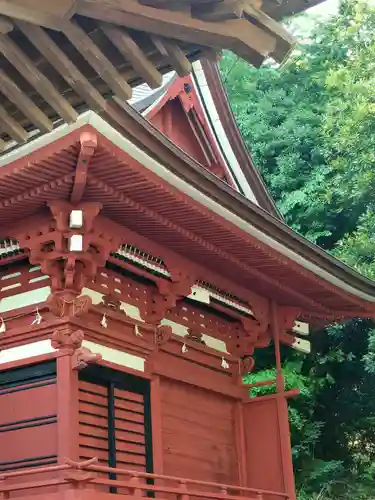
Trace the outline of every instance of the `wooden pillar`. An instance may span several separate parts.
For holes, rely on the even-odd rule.
[[[277,410],[280,438],[281,456],[283,472],[285,491],[289,496],[289,500],[296,500],[295,482],[292,458],[292,451],[289,419],[287,398],[286,400],[285,394],[279,394],[277,397]]]
[[[280,347],[280,334],[278,316],[278,311],[276,302],[271,302],[271,330],[274,343],[275,354],[276,368],[276,388],[277,392],[284,392],[285,388],[284,378],[282,372],[281,358]]]
[[[235,405],[234,412],[234,421],[236,441],[236,448],[238,468],[238,477],[239,485],[246,487],[248,483],[247,482],[247,474],[246,451],[246,447],[244,426],[243,409],[243,405],[242,401],[237,401]]]
[[[163,453],[162,430],[161,396],[160,379],[159,375],[153,375],[150,384],[150,397],[151,415],[152,437],[153,465],[155,475],[156,474],[163,474]]]
[[[275,347],[276,369],[277,410],[277,420],[279,428],[282,466],[285,490],[288,494],[290,500],[296,500],[294,475],[292,459],[292,453],[289,418],[287,400],[285,394],[285,383],[282,371],[280,348],[280,328],[277,304],[273,301],[271,304],[271,329]]]
[[[58,414],[57,418],[58,432],[58,462],[63,464],[66,457],[72,460],[79,460],[79,416],[78,409],[79,405],[78,382],[78,371],[72,369],[71,360],[71,356],[65,353],[57,357],[57,408]]]

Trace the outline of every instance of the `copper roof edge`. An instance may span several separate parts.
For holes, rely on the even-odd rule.
[[[277,218],[283,219],[258,170],[255,165],[250,152],[245,143],[239,130],[226,92],[224,88],[218,67],[216,63],[207,59],[202,59],[201,64],[216,108],[223,127],[242,169],[242,171],[254,194],[260,206]]]

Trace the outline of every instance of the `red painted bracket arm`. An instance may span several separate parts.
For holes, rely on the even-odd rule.
[[[88,132],[83,132],[80,137],[80,151],[78,155],[75,176],[74,183],[71,195],[71,203],[76,204],[80,202],[82,198],[86,186],[87,178],[87,173],[90,161],[94,154],[97,147],[97,137],[95,134]]]

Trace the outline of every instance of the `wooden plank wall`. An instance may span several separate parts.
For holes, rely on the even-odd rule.
[[[238,484],[238,467],[237,463],[234,418],[234,409],[235,403],[233,399],[190,385],[168,379],[161,379],[161,402],[164,469],[164,474],[200,480],[231,484]]]
[[[11,471],[27,467],[36,467],[57,463],[57,407],[56,374],[51,362],[47,367],[47,363],[8,371],[0,373],[0,471]]]

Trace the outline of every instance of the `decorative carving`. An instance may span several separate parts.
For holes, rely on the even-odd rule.
[[[203,334],[197,330],[195,329],[189,329],[188,336],[187,334],[187,339],[201,344],[206,345],[206,344],[203,338]]]
[[[71,331],[71,329],[69,328],[54,331],[51,340],[51,344],[53,348],[72,354],[81,347],[84,336],[83,332],[80,330]]]
[[[103,298],[102,303],[101,301],[100,305],[113,311],[120,311],[121,303],[121,301],[114,294],[110,294],[108,295],[104,295]]]
[[[242,358],[241,357],[240,362],[239,370],[241,376],[247,375],[249,373],[253,370],[255,365],[255,361],[253,357],[249,356],[246,356]]]
[[[94,228],[94,222],[101,209],[101,203],[81,203],[76,206],[64,201],[53,201],[49,205],[54,221],[47,227],[36,230],[32,229],[25,235],[19,238],[19,243],[24,248],[28,248],[30,252],[29,260],[33,264],[40,264],[43,272],[50,276],[52,284],[52,295],[49,301],[51,311],[58,316],[75,316],[80,315],[87,311],[91,303],[88,297],[78,297],[86,283],[94,279],[98,268],[104,266],[110,252],[118,248],[121,240],[114,235],[108,235],[105,230],[101,231]],[[69,220],[72,210],[78,210],[82,212],[82,227],[72,229],[69,224]],[[78,250],[70,250],[69,245],[73,236],[82,238],[82,248]]]
[[[156,342],[158,346],[161,346],[165,344],[171,339],[173,332],[172,328],[170,326],[164,325],[160,325],[156,330]]]
[[[92,303],[91,297],[85,295],[77,297],[73,294],[68,291],[59,291],[61,292],[56,292],[50,295],[47,300],[47,303],[51,312],[56,316],[61,317],[65,316],[72,317],[77,317],[81,316],[86,313],[87,313]]]
[[[167,267],[170,274],[170,280],[160,279],[156,281],[158,292],[154,292],[151,298],[151,302],[148,306],[146,313],[146,321],[151,324],[158,324],[165,317],[167,312],[175,307],[178,300],[190,295],[192,287],[196,281],[196,278],[190,275],[185,274],[180,268],[172,267],[167,264]]]
[[[294,326],[295,321],[301,313],[300,309],[291,307],[278,307],[277,309],[278,323],[279,329],[282,331],[288,330],[292,330]]]
[[[81,347],[75,351],[72,358],[72,365],[73,369],[80,370],[86,368],[90,364],[98,362],[102,359],[102,355],[93,353],[91,350],[86,347]]]

